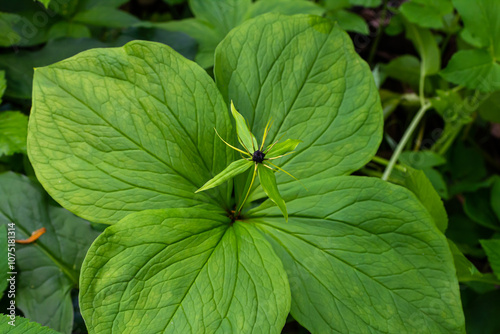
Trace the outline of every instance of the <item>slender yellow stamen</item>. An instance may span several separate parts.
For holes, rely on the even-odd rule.
[[[272,165],[274,167],[280,171],[281,171],[288,175],[297,181],[307,190],[307,189],[303,183],[291,174],[283,169],[272,163],[268,161],[268,163]]]
[[[290,151],[292,152],[289,152],[285,154],[279,156],[266,159],[267,160],[273,160],[289,155],[295,153],[295,151]]]
[[[218,136],[226,145],[239,152],[247,155],[251,157],[252,155],[249,153],[239,149],[233,146],[228,143],[220,136],[215,128],[214,129],[215,131]]]
[[[251,153],[250,151],[244,144],[240,137],[239,136],[237,137],[239,142],[247,152],[251,155],[252,151]]]
[[[263,152],[265,153],[266,155],[268,151],[269,153],[269,149],[270,151],[274,146],[275,145],[286,135],[284,134],[270,146]]]
[[[263,148],[268,134],[272,125],[275,122],[270,120],[272,119],[270,119],[267,123],[265,129],[262,141],[261,146],[259,150],[262,151]]]

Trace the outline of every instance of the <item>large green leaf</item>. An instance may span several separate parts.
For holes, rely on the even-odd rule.
[[[367,7],[376,7],[381,5],[382,4],[382,0],[349,0],[349,1],[351,5]]]
[[[13,14],[0,12],[0,47],[7,47],[18,44],[21,40],[21,37],[18,32],[13,29],[13,25],[21,20],[20,16]]]
[[[85,255],[88,248],[98,233],[92,230],[89,223],[75,216],[69,212],[51,203],[49,198],[39,185],[30,180],[26,177],[9,172],[0,174],[0,225],[15,223],[16,239],[27,239],[33,232],[43,227],[47,230],[35,243],[23,245],[16,244],[16,266],[20,272],[17,277],[16,306],[21,309],[26,317],[64,333],[71,333],[74,313],[71,297],[71,290],[77,287],[79,271]]]
[[[256,17],[260,15],[272,12],[277,13],[288,15],[301,14],[305,14],[322,15],[325,11],[322,7],[315,3],[311,1],[303,0],[260,0],[253,3],[249,15],[251,17]]]
[[[20,112],[18,111],[4,111],[0,113],[0,157],[4,155],[11,155],[15,153],[26,153],[27,130],[28,124],[28,117]]]
[[[117,8],[123,5],[129,1],[130,0],[109,0],[105,1],[99,0],[78,0],[79,11],[88,10],[89,10],[96,7],[106,7]]]
[[[309,184],[309,190],[300,190],[296,193],[283,196],[288,205],[289,223],[283,225],[280,211],[269,200],[248,213],[253,217],[248,221],[260,228],[268,237],[282,261],[288,274],[292,296],[291,313],[295,319],[313,333],[464,333],[464,321],[453,260],[445,237],[438,231],[428,212],[411,193],[403,188],[383,182],[379,179],[355,177],[334,177]]]
[[[178,21],[172,21],[161,23],[157,23],[156,27],[170,31],[176,31],[186,33],[198,42],[198,51],[195,58],[196,61],[201,67],[206,68],[213,66],[214,60],[214,52],[216,47],[223,38],[213,27],[211,24],[195,18],[191,18]]]
[[[497,61],[500,57],[500,3],[495,0],[478,0],[474,1],[460,0],[452,0],[463,20],[465,27],[461,36],[469,43],[481,49],[477,50],[466,50],[457,52],[452,58],[442,74],[445,79],[453,83],[484,92],[492,92],[500,89],[500,65]]]
[[[402,185],[414,193],[419,200],[421,202],[431,215],[436,225],[440,231],[444,233],[448,225],[448,217],[442,201],[440,197],[434,188],[433,185],[422,170],[417,170],[407,166],[405,168],[406,172],[395,171],[391,177],[391,179],[395,179],[396,183]]]
[[[11,318],[4,314],[0,314],[0,329],[3,334],[60,334],[60,332],[57,332],[47,327],[44,327],[37,323],[31,322],[27,319],[22,317],[15,317],[14,322]],[[9,322],[15,324],[13,325],[9,324]]]
[[[20,99],[31,99],[33,78],[33,69],[37,67],[46,66],[90,48],[101,47],[107,46],[99,41],[91,39],[61,39],[49,42],[41,50],[33,51],[19,50],[15,52],[0,54],[0,68],[5,68],[7,80],[9,83],[5,95]]]
[[[471,89],[476,89],[483,92],[492,92],[500,89],[500,65],[487,50],[464,50],[454,54],[447,66],[440,74],[447,80],[453,83],[464,86]]]
[[[170,47],[156,43],[136,41],[121,48],[91,50],[53,65],[36,70],[34,82],[34,102],[29,124],[28,153],[38,178],[54,199],[73,212],[94,222],[114,223],[131,212],[168,207],[227,205],[228,194],[226,185],[198,194],[193,193],[232,161],[233,154],[215,134],[215,127],[223,138],[231,138],[231,127],[227,109],[213,81],[200,67],[173,51]]]
[[[479,271],[472,262],[469,261],[456,245],[452,241],[448,239],[449,246],[453,256],[456,270],[457,277],[460,282],[478,282],[498,285],[500,281],[495,278],[493,274],[484,274]]]
[[[425,28],[444,28],[443,17],[453,11],[453,6],[450,0],[412,0],[402,4],[400,8],[401,13],[411,22]]]
[[[78,23],[72,22],[60,21],[52,26],[49,31],[48,35],[50,39],[56,39],[65,37],[78,38],[90,38],[91,34],[90,29],[85,25]]]
[[[183,33],[161,31],[169,35],[161,34],[155,34],[143,36],[124,36],[113,43],[103,43],[98,40],[89,38],[76,39],[72,38],[65,38],[49,41],[42,49],[37,51],[25,50],[18,50],[11,52],[0,54],[0,68],[5,68],[7,80],[9,84],[6,91],[6,95],[16,98],[25,99],[31,99],[32,95],[32,89],[34,68],[46,66],[74,55],[85,50],[93,48],[101,48],[113,46],[121,46],[127,42],[137,39],[148,39],[155,40],[157,36],[159,41],[170,46],[188,58],[193,58],[194,52],[188,45],[195,42]],[[188,43],[186,46],[186,39]]]
[[[495,57],[500,57],[500,3],[496,0],[476,0],[472,1],[466,0],[452,0],[455,7],[463,19],[465,27],[465,34],[461,35],[466,38],[469,43],[479,47],[491,47],[492,53]]]
[[[252,2],[251,0],[189,0],[190,7],[195,17],[205,22],[212,24],[217,32],[221,34],[222,37],[226,35],[231,29],[239,25],[246,17]]]
[[[367,22],[360,16],[352,12],[345,10],[338,10],[327,14],[326,18],[327,17],[337,22],[341,28],[347,31],[351,31],[366,35],[370,34],[369,33],[369,28]]]
[[[249,0],[190,0],[189,4],[196,18],[155,24],[157,27],[173,31],[180,31],[186,33],[198,41],[200,48],[196,57],[196,62],[206,69],[214,65],[214,54],[216,47],[229,31],[242,23],[246,19],[270,12],[281,13],[286,15],[290,15],[302,13],[307,14],[316,14],[321,15],[324,11],[321,7],[309,1],[301,0],[261,0],[253,3]]]
[[[117,224],[108,228],[93,244],[85,261],[81,277],[81,309],[90,333],[260,333],[280,333],[290,308],[290,293],[286,274],[280,261],[269,244],[254,226],[238,221],[231,225],[228,217],[217,212],[192,209],[152,210],[129,215]]]
[[[439,49],[436,41],[431,31],[420,27],[407,21],[404,21],[406,32],[406,37],[411,40],[420,56],[421,60],[421,69],[422,75],[430,75],[435,74],[441,69],[441,58]]]
[[[500,239],[491,239],[487,240],[480,240],[480,242],[486,253],[492,269],[498,279],[500,279]]]
[[[280,159],[280,167],[286,166],[286,170],[303,180],[321,179],[326,176],[348,174],[367,163],[375,152],[381,140],[382,112],[377,91],[369,67],[356,53],[348,35],[328,20],[315,16],[300,15],[289,17],[276,14],[267,14],[246,22],[231,32],[217,48],[214,72],[218,86],[226,101],[233,100],[239,111],[250,122],[252,133],[261,138],[266,124],[271,117],[274,122],[268,137],[269,143],[283,136],[303,140],[296,153]],[[280,186],[293,179],[281,173],[276,176]]]
[[[111,27],[118,28],[131,26],[140,22],[136,17],[128,13],[114,8],[102,6],[98,6],[91,9],[77,13],[73,18],[74,21],[86,24],[98,26]]]

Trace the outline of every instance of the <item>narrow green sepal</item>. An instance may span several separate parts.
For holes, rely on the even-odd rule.
[[[264,190],[268,196],[279,208],[283,214],[288,223],[288,215],[285,202],[281,196],[277,187],[276,179],[273,170],[263,164],[259,164],[258,167],[259,180]]]
[[[294,150],[298,145],[298,144],[302,142],[301,140],[289,139],[281,143],[278,143],[273,146],[266,152],[266,156],[267,158],[271,158],[279,156]]]
[[[213,178],[205,183],[201,188],[196,191],[196,193],[213,188],[240,174],[244,172],[253,166],[253,162],[245,159],[241,159],[233,162],[222,171]]]
[[[249,153],[252,153],[259,148],[257,141],[255,137],[251,132],[244,118],[236,109],[232,101],[231,102],[231,113],[235,120],[236,124],[236,129],[239,141]]]

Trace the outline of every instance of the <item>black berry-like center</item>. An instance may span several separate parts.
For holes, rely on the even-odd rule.
[[[252,160],[257,163],[262,163],[264,161],[265,153],[264,153],[259,150],[258,150],[253,153]]]

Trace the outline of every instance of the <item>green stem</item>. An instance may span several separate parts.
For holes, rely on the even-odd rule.
[[[421,69],[422,74],[421,72],[419,83],[419,97],[421,109],[425,104],[424,88],[425,82],[425,74],[423,74],[423,69]]]
[[[406,130],[402,138],[398,144],[383,174],[382,179],[386,181],[389,179],[390,175],[396,164],[404,148],[413,134],[419,123],[423,117],[425,113],[431,106],[431,104],[425,102],[424,90],[425,88],[425,79],[424,66],[422,61],[420,72],[419,92],[420,108],[414,117],[409,126]]]
[[[384,158],[378,156],[374,156],[372,159],[372,161],[379,164],[384,166],[388,166],[390,161]],[[403,172],[406,172],[406,168],[397,164],[393,167]]]
[[[413,119],[410,125],[406,130],[401,140],[398,144],[395,151],[392,156],[386,168],[382,177],[383,180],[388,181],[389,177],[399,158],[399,157],[408,141],[422,118],[427,110],[430,108],[431,104],[424,104],[419,110]]]
[[[367,168],[363,168],[362,167],[361,172],[368,176],[371,176],[380,178],[382,175],[382,173],[377,171],[371,170]]]
[[[254,182],[256,177],[258,165],[256,162],[252,176],[251,181],[248,187],[248,189],[244,198],[240,204],[239,205],[237,210],[236,211],[236,215],[239,215],[250,193]]]
[[[368,63],[371,65],[373,61],[376,52],[378,48],[379,43],[384,30],[384,26],[386,18],[387,12],[387,6],[388,0],[385,0],[384,3],[382,12],[380,17],[379,26],[376,37],[369,54]]]
[[[454,127],[446,134],[440,138],[438,140],[433,146],[430,151],[434,151],[437,153],[442,156],[447,152],[449,148],[453,143],[463,127],[463,125],[459,125]]]

